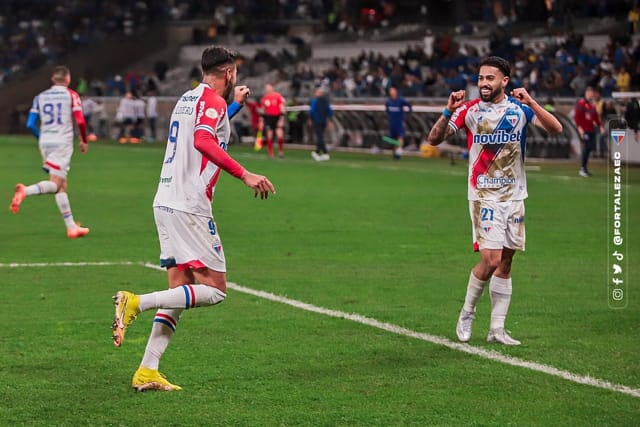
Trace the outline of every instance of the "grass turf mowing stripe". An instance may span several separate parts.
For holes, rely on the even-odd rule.
[[[498,352],[465,344],[454,342],[444,337],[414,331],[395,325],[357,314],[344,312],[325,308],[280,296],[267,292],[245,287],[229,281],[226,286],[235,291],[291,306],[299,309],[336,318],[348,320],[396,334],[417,339],[446,347],[450,349],[463,352],[489,360],[539,372],[564,379],[568,381],[621,393],[640,398],[640,389],[638,389],[589,376],[578,375],[552,366],[508,356]],[[0,268],[55,267],[110,266],[137,265],[164,272],[164,269],[155,264],[144,262],[135,262],[123,261],[121,262],[69,262],[47,263],[0,263]]]

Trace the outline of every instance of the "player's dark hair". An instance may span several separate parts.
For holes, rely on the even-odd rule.
[[[500,57],[496,56],[489,56],[484,59],[479,63],[480,67],[485,66],[490,66],[494,67],[498,69],[502,72],[504,76],[510,77],[511,69],[510,65],[508,61]]]
[[[52,76],[53,77],[51,77],[53,81],[59,83],[63,82],[66,77],[70,75],[70,70],[65,66],[57,66],[53,69]]]
[[[203,52],[201,62],[202,70],[204,74],[220,74],[228,66],[235,63],[238,53],[221,46],[214,45],[206,48]]]

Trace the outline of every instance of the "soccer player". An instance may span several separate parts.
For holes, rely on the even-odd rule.
[[[27,126],[38,140],[40,150],[43,160],[43,170],[49,174],[49,179],[27,186],[21,183],[16,184],[15,192],[10,205],[11,210],[15,215],[19,212],[22,203],[26,197],[45,194],[55,194],[54,198],[65,223],[68,237],[73,238],[83,237],[90,232],[89,228],[79,226],[74,220],[67,192],[67,176],[73,151],[74,127],[73,119],[78,126],[80,137],[80,151],[85,154],[88,149],[86,125],[82,109],[81,97],[77,93],[68,87],[71,80],[70,70],[64,66],[56,66],[53,71],[51,78],[53,85],[35,97],[27,121]],[[38,128],[38,118],[41,124]]]
[[[266,137],[267,148],[269,157],[273,157],[273,142],[274,130],[278,143],[278,151],[279,157],[284,158],[284,133],[283,129],[284,125],[284,115],[286,107],[286,102],[283,96],[275,90],[272,84],[268,83],[265,86],[265,93],[261,100],[261,107],[263,112],[264,134]]]
[[[388,116],[389,128],[389,137],[398,141],[398,145],[393,147],[393,159],[401,159],[402,149],[404,145],[404,137],[405,133],[404,128],[404,116],[405,110],[411,113],[411,104],[402,97],[398,96],[397,88],[393,86],[389,88],[389,98],[385,103],[385,110]]]
[[[112,328],[114,344],[118,347],[122,345],[126,329],[141,311],[157,309],[151,332],[142,361],[132,380],[132,387],[137,391],[150,390],[174,391],[182,388],[169,382],[158,370],[160,359],[169,343],[183,311],[195,307],[216,305],[226,298],[226,262],[221,240],[213,217],[211,204],[220,174],[224,171],[241,180],[254,191],[254,195],[266,200],[270,192],[275,195],[275,188],[267,177],[251,173],[226,153],[230,135],[230,127],[226,99],[234,88],[237,75],[236,54],[221,46],[210,46],[203,51],[202,58],[203,81],[199,85],[181,96],[172,112],[167,148],[153,205],[160,246],[160,265],[167,268],[169,289],[141,295],[120,291],[114,296],[115,316]],[[237,101],[240,92],[246,101],[249,91],[247,87],[237,87],[234,92]]]
[[[456,333],[462,343],[470,340],[477,302],[488,283],[491,302],[491,320],[487,341],[507,345],[520,345],[519,341],[511,337],[504,328],[512,292],[511,265],[516,250],[525,250],[525,210],[524,201],[527,197],[527,189],[524,162],[526,147],[526,126],[531,123],[553,134],[562,133],[562,125],[554,116],[535,101],[524,88],[515,88],[508,97],[505,90],[510,78],[510,64],[500,57],[492,56],[481,61],[478,79],[479,98],[465,102],[465,90],[453,92],[449,96],[446,108],[429,133],[428,141],[435,146],[462,128],[466,131],[469,156],[468,194],[474,250],[480,252],[480,261],[472,270],[469,278],[465,300],[457,322]]]

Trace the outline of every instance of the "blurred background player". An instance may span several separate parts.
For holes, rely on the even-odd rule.
[[[226,299],[226,265],[225,256],[212,211],[212,200],[220,174],[224,171],[241,180],[254,191],[254,195],[266,200],[269,193],[275,194],[275,189],[267,177],[251,173],[227,154],[226,150],[230,139],[231,131],[228,114],[238,111],[239,107],[233,103],[227,108],[226,99],[234,88],[237,76],[236,54],[220,46],[212,46],[205,49],[202,55],[203,82],[179,98],[170,120],[171,125],[168,142],[157,191],[153,203],[155,220],[159,237],[161,266],[167,268],[170,289],[141,295],[120,290],[114,298],[116,306],[112,331],[114,343],[117,347],[122,345],[126,329],[141,311],[157,309],[149,339],[140,365],[132,378],[132,387],[137,391],[150,390],[174,391],[182,388],[169,382],[158,370],[160,360],[169,343],[183,311],[192,307],[216,305]],[[246,85],[234,89],[234,98],[245,100],[250,93]]]
[[[261,100],[261,106],[263,111],[264,127],[263,133],[266,138],[267,148],[269,157],[273,157],[273,143],[274,131],[278,142],[278,153],[280,158],[284,157],[284,116],[286,109],[286,102],[283,96],[275,90],[272,84],[268,83],[265,86],[265,93]]]
[[[84,96],[82,100],[82,106],[83,112],[88,134],[87,139],[88,141],[92,142],[97,140],[97,136],[95,132],[92,120],[96,111],[98,106],[97,102],[88,96]]]
[[[389,97],[385,103],[385,110],[388,116],[389,128],[389,136],[397,141],[397,145],[394,146],[393,151],[393,159],[400,159],[404,145],[404,137],[405,133],[404,128],[404,116],[405,110],[411,113],[411,104],[402,97],[398,97],[398,92],[396,87],[392,86],[389,89]]]
[[[488,283],[491,300],[491,319],[487,341],[507,345],[519,345],[520,341],[513,339],[504,328],[512,293],[511,264],[516,250],[525,250],[525,210],[524,201],[528,196],[527,191],[524,158],[526,151],[526,126],[531,123],[552,134],[559,134],[563,128],[559,121],[532,98],[524,88],[513,89],[512,96],[506,96],[505,89],[509,83],[511,72],[509,63],[500,57],[490,56],[480,63],[478,86],[480,97],[465,103],[465,90],[453,92],[449,96],[446,108],[429,133],[428,140],[433,145],[439,144],[462,128],[466,130],[469,153],[468,195],[474,250],[480,252],[480,261],[470,273],[464,305],[460,312],[456,328],[456,334],[462,343],[470,340],[477,303]]]
[[[74,221],[67,192],[67,176],[73,151],[74,127],[74,118],[80,134],[80,151],[85,154],[88,149],[86,126],[80,96],[69,87],[71,76],[69,69],[64,66],[56,66],[53,71],[51,79],[53,83],[52,87],[42,92],[34,98],[27,122],[27,126],[38,140],[40,150],[43,160],[43,168],[49,175],[49,179],[26,187],[23,183],[17,183],[10,208],[15,215],[19,212],[21,204],[26,197],[45,194],[55,194],[55,200],[67,229],[67,237],[72,238],[81,237],[89,233],[89,228],[79,226]],[[37,123],[39,118],[40,124],[39,129]]]
[[[150,134],[147,140],[149,142],[154,142],[157,137],[157,119],[158,115],[157,106],[157,98],[154,90],[150,90],[147,92],[146,111],[146,116],[147,122],[149,129]]]
[[[315,91],[315,95],[310,102],[309,116],[312,123],[316,139],[316,150],[311,152],[311,155],[315,161],[325,161],[330,160],[330,158],[324,138],[325,128],[333,126],[333,111],[328,97],[326,96],[322,87],[318,87]]]
[[[119,124],[120,128],[118,136],[118,141],[122,144],[130,142],[140,142],[135,140],[134,129],[137,119],[135,98],[131,91],[127,91],[124,96],[120,101],[116,115],[116,120]]]
[[[581,167],[579,175],[583,177],[590,177],[591,173],[588,169],[588,163],[590,154],[596,147],[597,135],[598,129],[604,134],[604,128],[595,104],[596,92],[592,87],[587,87],[585,91],[584,97],[577,101],[574,113],[574,120],[582,142]]]

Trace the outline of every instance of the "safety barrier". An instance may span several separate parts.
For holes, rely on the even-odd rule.
[[[393,146],[382,138],[388,135],[389,124],[384,105],[350,104],[337,104],[332,106],[334,113],[335,134],[338,140],[334,142],[341,146],[352,147],[389,149]],[[553,112],[563,125],[563,132],[558,135],[550,135],[542,129],[535,126],[527,126],[527,156],[547,158],[568,158],[572,154],[571,142],[576,134],[575,126],[567,116],[561,113]],[[413,106],[411,113],[405,113],[405,144],[419,146],[425,139],[431,129],[442,113],[442,107],[428,106]],[[307,122],[307,114],[310,106],[304,105],[289,107],[289,111],[299,111],[299,120],[305,121],[303,143],[314,144],[314,135]],[[466,149],[467,144],[464,132],[458,132],[446,142]]]

